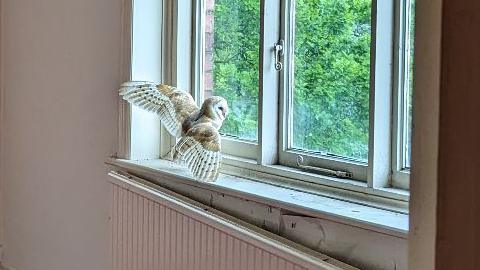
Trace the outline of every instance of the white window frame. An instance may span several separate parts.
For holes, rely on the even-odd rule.
[[[279,164],[295,167],[298,154],[302,156],[309,161],[308,165],[351,172],[354,179],[364,182],[369,188],[407,187],[392,181],[392,175],[397,176],[397,166],[391,166],[398,163],[397,152],[392,147],[392,135],[390,131],[400,124],[395,120],[399,114],[397,103],[393,98],[399,88],[394,85],[404,73],[400,73],[396,65],[402,61],[392,59],[392,55],[403,56],[403,51],[394,51],[395,44],[403,42],[403,38],[395,38],[405,26],[402,20],[405,13],[401,6],[408,4],[408,0],[402,1],[372,1],[372,17],[371,78],[369,148],[368,164],[352,160],[318,156],[307,152],[289,148],[289,125],[291,116],[290,103],[291,68],[291,53],[293,42],[290,34],[294,19],[292,10],[295,0],[263,0],[261,4],[261,29],[268,24],[268,32],[261,31],[261,40],[259,94],[259,143],[255,145],[258,149],[242,147],[242,142],[225,138],[226,143],[225,152],[240,157],[253,159],[260,165],[270,165]],[[196,95],[200,97],[202,92],[201,85],[202,73],[201,66],[201,49],[203,45],[201,24],[203,24],[203,1],[197,0],[196,17],[196,67],[194,72]],[[281,38],[285,41],[284,68],[280,74],[273,69],[272,63],[273,55],[272,48],[266,44],[273,44]],[[401,171],[404,177],[408,178],[408,172]],[[238,154],[238,149],[246,150]],[[312,181],[316,182],[318,178],[313,177]],[[269,8],[269,12],[264,12],[265,8]],[[395,70],[391,62],[395,61]],[[275,88],[278,83],[280,91]],[[376,39],[377,35],[384,38]],[[268,104],[261,101],[268,100]],[[394,141],[398,136],[394,135]]]
[[[273,67],[273,44],[281,38],[286,39],[291,20],[280,20],[291,16],[287,16],[293,0],[261,0],[261,30],[268,26],[268,31],[261,31],[260,42],[259,114],[258,143],[247,142],[226,137],[222,138],[222,150],[224,154],[222,170],[230,174],[261,179],[273,179],[289,186],[306,186],[310,188],[366,196],[370,200],[408,202],[408,193],[395,188],[408,188],[408,173],[407,184],[391,176],[393,171],[392,164],[398,161],[392,142],[390,130],[397,126],[397,101],[392,97],[398,89],[398,64],[402,61],[393,59],[401,55],[401,51],[393,50],[400,40],[394,39],[401,18],[399,9],[396,5],[399,1],[372,1],[372,53],[372,69],[370,105],[370,134],[369,145],[373,151],[369,150],[369,165],[350,161],[342,162],[333,158],[323,158],[305,153],[310,165],[352,171],[356,180],[336,178],[304,171],[295,167],[297,152],[288,149],[285,120],[288,116],[287,91],[283,89],[288,89],[287,72],[290,64],[286,56],[284,60],[284,72],[277,72]],[[159,77],[149,76],[137,78],[131,75],[129,79],[140,79],[158,81],[170,84],[186,90],[191,88],[191,93],[197,101],[202,99],[201,82],[201,47],[204,41],[200,38],[203,9],[202,0],[182,1],[160,1],[163,24],[160,35],[163,42],[147,49],[161,49]],[[129,159],[156,159],[165,157],[176,141],[164,129],[159,127],[159,119],[149,115],[138,115],[126,102],[120,101],[119,157]],[[143,131],[134,125],[137,120],[156,129],[155,134],[149,134],[150,140],[144,137],[142,142],[135,141],[137,134]],[[135,39],[126,36],[125,40],[131,42],[131,55],[135,56]],[[378,42],[375,36],[393,36]],[[285,56],[289,55],[290,46],[287,40]],[[381,24],[376,23],[377,16],[383,16]],[[157,0],[147,0],[151,6]],[[133,62],[130,74],[135,74]],[[153,152],[146,154],[142,153],[148,149]],[[133,21],[135,21],[135,8],[133,8]],[[140,16],[146,22],[148,17]],[[135,37],[135,29],[131,30]],[[142,147],[134,147],[138,143]],[[389,57],[374,57],[380,55]],[[131,60],[129,56],[124,59]]]
[[[283,133],[281,155],[281,163],[294,166],[298,155],[306,156],[311,163],[309,165],[336,170],[343,170],[352,173],[354,179],[365,182],[369,188],[386,188],[391,187],[391,131],[392,120],[391,116],[392,108],[392,92],[393,78],[397,76],[393,73],[391,61],[392,61],[394,38],[394,1],[373,1],[372,2],[372,23],[371,27],[372,31],[370,93],[370,114],[368,163],[364,163],[332,157],[317,156],[289,148],[288,133],[288,123],[292,122],[285,119],[291,118],[291,112],[289,108],[291,91],[287,90],[292,83],[287,80],[291,80],[291,62],[292,55],[289,50],[292,50],[292,38],[287,39],[287,53],[290,57],[287,60],[283,83],[283,96],[284,114],[282,118]],[[287,0],[284,17],[291,20],[285,21],[284,34],[287,37],[293,22],[293,12],[294,0]]]
[[[122,75],[123,81],[132,80],[142,80],[168,84],[176,86],[180,89],[187,90],[191,89],[190,72],[192,64],[192,49],[191,38],[192,28],[191,16],[182,19],[180,23],[179,11],[191,14],[193,10],[192,1],[171,1],[144,0],[140,1],[125,1],[122,17],[123,33],[130,33],[121,37],[125,48],[122,48]],[[158,116],[139,109],[119,98],[119,149],[116,156],[120,158],[132,160],[142,160],[166,158],[170,155],[171,148],[175,145],[176,139],[168,133],[162,125]]]
[[[122,81],[133,80],[163,81],[163,66],[165,45],[163,41],[165,32],[161,25],[164,20],[164,3],[153,0],[147,1],[125,1],[122,13],[122,24],[123,28],[122,45],[122,68],[121,73]],[[162,138],[162,129],[159,117],[153,114],[144,111],[133,106],[119,98],[119,144],[117,157],[126,159],[135,160],[151,159],[160,158],[162,150],[166,149],[162,146],[167,140]]]
[[[404,153],[408,129],[406,129],[408,113],[406,109],[407,95],[406,90],[408,79],[408,69],[410,45],[409,40],[410,22],[410,14],[409,12],[411,0],[406,0],[402,1],[396,1],[396,10],[395,43],[398,49],[394,51],[394,63],[395,73],[398,74],[395,78],[394,85],[394,99],[393,128],[392,132],[393,136],[392,147],[392,186],[404,189],[408,189],[410,184],[410,169],[406,167]]]

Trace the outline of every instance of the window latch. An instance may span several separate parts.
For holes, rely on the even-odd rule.
[[[276,43],[274,45],[274,54],[275,68],[277,71],[281,71],[283,68],[283,63],[281,62],[281,58],[284,54],[284,41],[285,40],[281,39]]]
[[[351,172],[343,171],[339,171],[323,168],[305,165],[304,164],[304,160],[303,156],[299,155],[298,154],[296,161],[297,167],[298,167],[304,170],[322,174],[327,175],[343,178],[353,179],[353,175]]]

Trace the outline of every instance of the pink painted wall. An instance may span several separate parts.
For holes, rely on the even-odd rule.
[[[3,232],[4,264],[19,270],[107,269],[109,264],[107,213],[110,193],[106,181],[104,160],[115,151],[117,128],[117,102],[116,89],[120,82],[121,0],[2,0],[1,5],[2,91],[1,116],[1,197],[0,202],[4,215]]]

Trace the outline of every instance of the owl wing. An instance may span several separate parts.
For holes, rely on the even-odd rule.
[[[119,93],[123,98],[125,100],[148,111],[153,112],[159,115],[162,122],[171,135],[178,137],[181,137],[182,125],[185,119],[199,110],[198,107],[190,94],[171,86],[160,84],[156,84],[149,82],[131,81],[122,84]]]
[[[214,127],[207,123],[203,123],[196,125],[189,130],[185,136],[181,138],[174,148],[174,160],[184,162],[197,180],[207,182],[214,182],[218,176],[221,159],[221,138],[219,133]]]

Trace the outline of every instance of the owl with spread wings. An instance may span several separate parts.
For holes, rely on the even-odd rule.
[[[170,134],[180,139],[172,149],[174,161],[181,162],[187,165],[195,178],[200,181],[211,182],[215,181],[218,176],[221,159],[221,137],[218,130],[219,130],[228,113],[228,106],[227,102],[224,98],[217,96],[208,97],[199,108],[190,94],[171,86],[146,82],[132,81],[122,84],[119,93],[125,100],[148,111],[158,114],[163,124]]]

